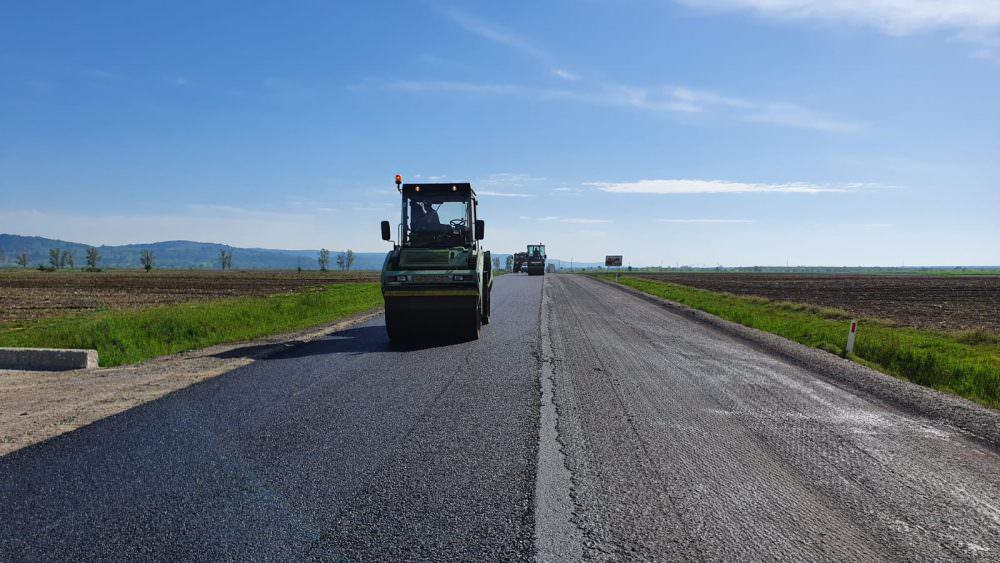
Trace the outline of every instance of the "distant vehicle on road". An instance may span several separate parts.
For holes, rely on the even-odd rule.
[[[513,253],[513,266],[512,273],[519,273],[525,270],[527,259],[527,253],[525,252]]]
[[[477,219],[477,196],[469,183],[402,184],[402,177],[396,175],[396,186],[402,197],[401,220],[393,250],[386,255],[381,274],[381,286],[385,304],[385,323],[389,339],[395,341],[404,340],[437,327],[453,327],[467,339],[478,339],[482,325],[489,323],[492,280],[492,263],[490,252],[482,249],[485,227],[483,220]],[[382,240],[390,241],[393,235],[390,222],[381,221]]]
[[[527,271],[529,275],[544,275],[545,271],[545,262],[546,258],[544,245],[540,243],[536,245],[527,245]]]

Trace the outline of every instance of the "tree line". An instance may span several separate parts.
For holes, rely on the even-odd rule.
[[[342,271],[350,271],[355,261],[355,254],[350,248],[344,252],[338,253],[336,257],[336,266]],[[318,261],[321,271],[325,272],[329,270],[331,251],[323,247],[319,252]]]
[[[75,268],[75,256],[70,250],[51,248],[48,254],[48,264],[38,264],[37,269],[45,271],[51,271]],[[356,257],[352,249],[337,254],[335,259],[336,267],[342,271],[350,271],[354,264]],[[99,264],[102,258],[100,251],[95,247],[89,247],[86,251],[86,266],[85,271],[101,271]],[[219,251],[217,262],[221,270],[233,269],[233,250],[224,248]],[[150,249],[142,249],[139,258],[140,265],[147,271],[153,270],[155,263],[155,255]],[[330,250],[324,248],[319,251],[318,261],[321,271],[326,272],[329,268],[332,254]],[[20,252],[16,258],[15,263],[23,268],[27,268],[29,264],[29,252]],[[301,272],[301,264],[297,269]]]

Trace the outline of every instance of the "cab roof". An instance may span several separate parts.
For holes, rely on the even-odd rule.
[[[417,192],[416,188],[419,187],[419,193],[447,193],[454,192],[475,194],[470,183],[467,182],[463,183],[408,183],[402,184],[402,189],[403,193],[410,194]]]

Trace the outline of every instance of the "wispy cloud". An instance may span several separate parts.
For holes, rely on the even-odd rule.
[[[536,46],[524,36],[482,19],[460,10],[454,9],[445,11],[446,15],[461,27],[468,31],[485,39],[523,53],[537,60],[544,62],[549,62],[550,58],[548,54]]]
[[[504,96],[540,102],[566,101],[603,106],[622,107],[656,114],[697,116],[702,115],[781,126],[830,132],[852,132],[864,128],[861,124],[842,120],[793,104],[782,102],[759,102],[725,95],[715,92],[675,86],[644,87],[613,83],[595,85],[583,84],[576,88],[536,88],[514,84],[449,81],[391,81],[383,84],[390,89],[416,93],[447,92],[471,95]]]
[[[554,75],[565,80],[576,81],[580,79],[579,76],[565,69],[557,68],[552,71]]]
[[[660,219],[660,222],[667,223],[697,224],[742,223],[754,223],[754,220],[742,219]]]
[[[835,119],[793,104],[783,103],[772,103],[759,106],[745,116],[746,121],[751,121],[791,127],[834,132],[854,132],[863,128],[861,124]]]
[[[937,30],[954,32],[958,39],[979,45],[980,49],[973,55],[991,58],[995,52],[997,35],[1000,30],[1000,3],[995,0],[677,0],[681,3],[692,7],[713,10],[748,10],[762,16],[785,20],[822,20],[834,22],[843,22],[875,28],[888,35],[899,36]]]
[[[630,182],[589,182],[584,184],[602,191],[613,193],[648,194],[676,195],[683,194],[725,194],[748,193],[807,193],[850,192],[858,191],[876,186],[862,183],[851,183],[835,185],[823,185],[797,182],[780,184],[735,182],[714,180],[678,179],[655,179]]]
[[[529,194],[515,193],[495,191],[491,190],[476,190],[477,195],[481,195],[499,197],[513,197],[520,198],[533,197]]]
[[[565,223],[570,224],[606,224],[614,222],[609,219],[585,218],[566,217],[550,216],[539,218],[540,221]]]
[[[527,55],[548,68],[553,75],[575,87],[571,88],[540,88],[509,84],[483,83],[452,81],[399,81],[391,83],[393,88],[414,92],[449,91],[469,94],[514,96],[537,101],[573,101],[597,105],[625,107],[649,112],[680,115],[691,114],[720,113],[738,120],[830,132],[850,132],[860,129],[861,125],[837,119],[791,103],[780,101],[758,102],[709,91],[673,85],[639,86],[609,81],[601,82],[583,81],[579,75],[554,63],[553,57],[525,36],[460,10],[454,9],[443,12],[454,22],[464,29],[482,38]],[[794,3],[798,0],[744,0],[748,2],[777,3]],[[706,4],[724,7],[727,0],[707,0]],[[741,0],[731,0],[736,5]]]

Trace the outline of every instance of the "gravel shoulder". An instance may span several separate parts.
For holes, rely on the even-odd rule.
[[[292,347],[367,321],[381,313],[375,310],[320,327],[253,340],[216,346],[158,358],[140,364],[101,369],[57,372],[0,370],[0,456],[73,430],[163,396],[177,390],[233,370]]]

